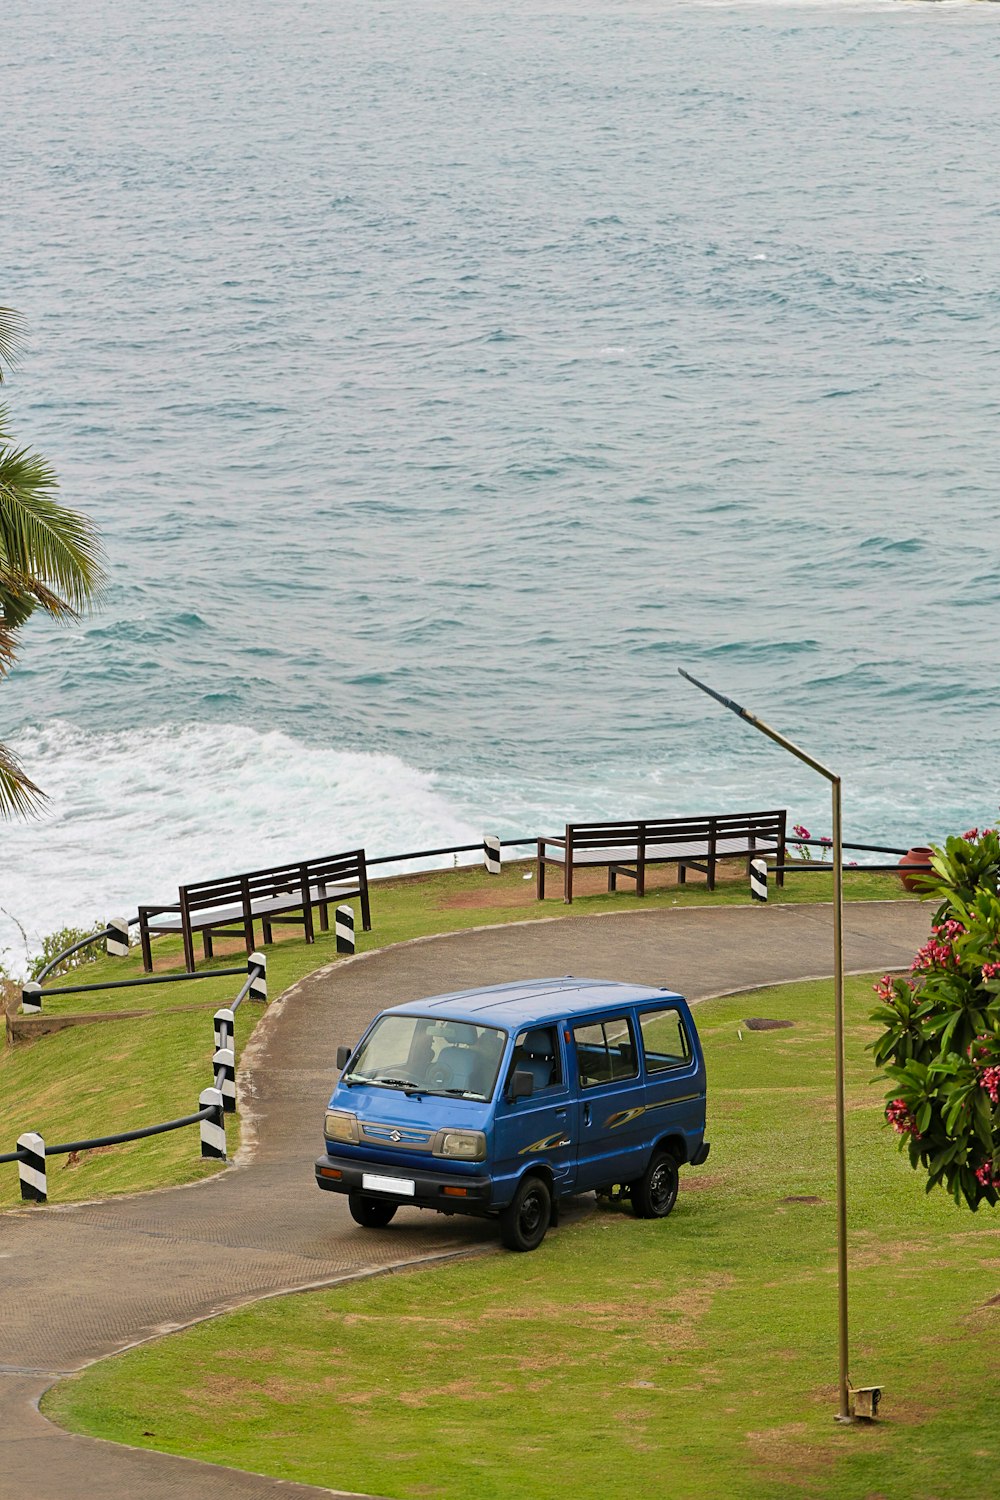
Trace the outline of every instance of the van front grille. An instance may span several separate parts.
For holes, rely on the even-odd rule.
[[[363,1138],[380,1145],[403,1150],[428,1150],[433,1133],[429,1131],[410,1127],[366,1123],[362,1122],[361,1129]]]

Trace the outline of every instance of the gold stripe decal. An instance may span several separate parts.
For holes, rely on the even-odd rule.
[[[526,1146],[520,1150],[518,1154],[525,1155],[555,1149],[559,1147],[570,1146],[571,1140],[567,1137],[561,1131],[543,1138]]]
[[[648,1105],[638,1106],[611,1114],[605,1122],[605,1128],[613,1130],[631,1122],[648,1111],[658,1110],[705,1097],[700,1093],[693,1093],[688,1095],[674,1097]]]

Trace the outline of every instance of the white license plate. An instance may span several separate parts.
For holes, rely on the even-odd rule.
[[[402,1196],[415,1196],[415,1182],[411,1179],[405,1179],[368,1173],[362,1173],[362,1186],[365,1190],[396,1194]]]

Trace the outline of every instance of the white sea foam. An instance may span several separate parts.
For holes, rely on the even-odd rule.
[[[132,916],[140,903],[176,899],[177,884],[365,846],[370,856],[477,841],[484,831],[462,818],[435,785],[435,778],[387,754],[351,752],[303,744],[280,732],[262,733],[236,726],[171,726],[98,736],[58,721],[20,735],[14,747],[51,800],[41,821],[5,825],[0,890],[0,951],[8,968],[20,970],[25,953],[17,922],[25,928],[32,948],[46,932],[116,914]]]

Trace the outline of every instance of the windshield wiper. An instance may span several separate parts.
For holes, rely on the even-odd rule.
[[[419,1085],[412,1080],[386,1077],[380,1077],[368,1080],[375,1084],[385,1086],[395,1087],[416,1092],[423,1092]]]

